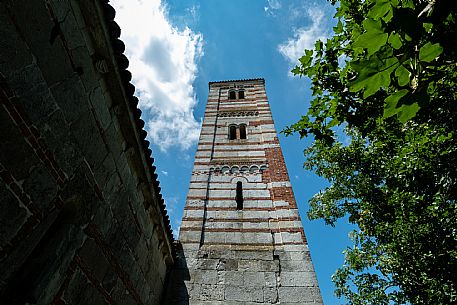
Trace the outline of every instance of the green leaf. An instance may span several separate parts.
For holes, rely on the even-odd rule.
[[[385,99],[384,117],[386,118],[398,114],[398,118],[401,123],[404,123],[416,116],[417,113],[424,104],[428,102],[430,98],[425,91],[420,91],[409,94],[407,89],[403,89],[393,94]]]
[[[340,19],[337,24],[338,25],[333,28],[333,29],[335,33],[335,34],[339,34],[343,32],[344,28],[343,29],[343,25]]]
[[[409,105],[405,104],[401,106],[401,110],[398,117],[400,122],[405,123],[412,118],[416,116],[416,114],[420,108],[417,102]]]
[[[433,27],[433,23],[423,23],[423,26],[426,32],[429,33],[431,32]]]
[[[391,33],[389,36],[388,41],[389,43],[393,48],[398,50],[402,45],[401,38],[400,40],[400,35],[397,33]]]
[[[312,61],[313,51],[311,50],[305,50],[305,55],[300,58],[299,59],[299,60],[303,67],[306,67],[310,65]]]
[[[382,28],[381,21],[377,21],[370,19],[366,19],[363,23],[364,28],[366,32],[359,36],[355,41],[353,45],[354,48],[366,48],[369,55],[374,53],[379,50],[382,46],[386,44],[388,38],[388,34],[384,32]]]
[[[402,65],[400,65],[395,71],[395,75],[397,78],[399,87],[400,86],[404,86],[408,84],[410,80],[410,72]]]
[[[382,0],[380,1],[376,1],[375,5],[370,9],[367,16],[370,18],[374,19],[378,19],[386,15],[392,8],[389,0]]]
[[[409,8],[413,9],[415,8],[414,1],[412,0],[403,0],[402,2],[402,6],[405,8]]]
[[[437,83],[433,81],[431,82],[430,82],[427,88],[427,94],[429,95],[433,95],[435,92],[437,88],[436,84]]]
[[[443,50],[439,43],[431,44],[433,43],[427,42],[419,51],[419,60],[425,62],[431,62],[441,54]]]
[[[369,60],[352,61],[351,66],[358,74],[357,78],[351,83],[349,88],[351,92],[357,92],[364,89],[364,93],[363,97],[366,98],[377,92],[380,88],[389,86],[391,81],[390,75],[398,65],[398,59],[394,57],[390,57],[386,59],[382,60],[373,55]]]
[[[407,89],[403,89],[399,91],[398,91],[393,94],[392,94],[385,99],[385,104],[383,117],[386,118],[390,117],[396,114],[401,111],[401,107],[397,107],[398,105],[399,100],[405,96],[409,91]]]

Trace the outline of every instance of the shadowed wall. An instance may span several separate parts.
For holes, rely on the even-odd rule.
[[[124,45],[119,39],[120,28],[113,20],[116,11],[104,1],[36,0],[13,0],[0,2],[0,271],[0,304],[159,304],[167,270],[174,262],[171,245],[173,239],[147,141],[134,92],[127,58],[123,55]]]

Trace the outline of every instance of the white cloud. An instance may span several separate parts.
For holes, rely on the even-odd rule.
[[[267,4],[264,8],[264,11],[271,14],[274,14],[273,11],[281,8],[282,6],[281,2],[278,0],[267,0]]]
[[[163,169],[161,172],[164,176],[168,176],[168,172],[167,171],[163,171]]]
[[[166,198],[165,202],[166,202],[167,209],[170,215],[170,216],[174,216],[173,215],[175,211],[175,207],[177,206],[179,198],[174,196]]]
[[[117,12],[116,19],[122,30],[121,39],[126,43],[126,54],[130,62],[129,70],[134,74],[132,81],[136,88],[135,94],[140,98],[140,107],[143,112],[143,118],[146,122],[145,128],[151,141],[164,151],[173,146],[178,147],[185,150],[198,141],[200,127],[201,123],[196,120],[193,115],[193,110],[197,102],[193,86],[198,71],[197,63],[203,54],[203,36],[187,27],[180,31],[168,19],[166,9],[160,0],[113,0],[112,3]]]
[[[189,13],[193,20],[198,20],[200,16],[199,14],[199,10],[200,6],[198,3],[197,5],[193,5],[193,6],[185,10]]]
[[[307,14],[311,22],[310,26],[298,28],[294,30],[293,38],[290,38],[285,42],[278,46],[278,51],[293,65],[297,64],[298,60],[304,53],[304,49],[313,49],[316,41],[319,40],[325,41],[329,35],[331,28],[324,19],[325,15],[324,11],[318,8],[307,8]]]

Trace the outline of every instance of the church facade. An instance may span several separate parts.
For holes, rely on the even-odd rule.
[[[165,304],[322,304],[321,298],[306,239],[272,117],[263,79],[210,82],[208,100],[180,231],[177,263],[171,274]]]
[[[120,26],[114,21],[115,11],[105,0],[88,1],[52,0],[8,0],[0,2],[0,253],[0,304],[11,305],[35,304],[40,305],[161,304],[167,272],[174,263],[173,237],[145,130],[128,67],[130,62],[123,53],[125,47],[120,38]]]

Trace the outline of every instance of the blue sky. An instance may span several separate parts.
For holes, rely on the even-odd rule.
[[[181,219],[208,92],[208,81],[265,77],[267,91],[276,127],[278,131],[298,120],[306,111],[310,97],[309,80],[292,76],[289,72],[305,49],[313,46],[315,40],[327,38],[332,32],[334,9],[324,0],[309,1],[305,0],[284,1],[274,0],[161,0],[116,0],[111,2],[117,11],[116,21],[120,24],[122,31],[121,39],[125,42],[133,78],[152,148],[162,188],[174,231],[178,232]],[[281,133],[279,137],[304,226],[325,304],[342,304],[334,295],[331,274],[343,263],[343,251],[350,243],[347,234],[351,227],[341,221],[334,229],[324,225],[322,221],[309,221],[306,216],[309,199],[326,185],[325,181],[301,168],[304,161],[303,149],[310,144],[311,139],[300,140],[296,137],[285,138]]]

